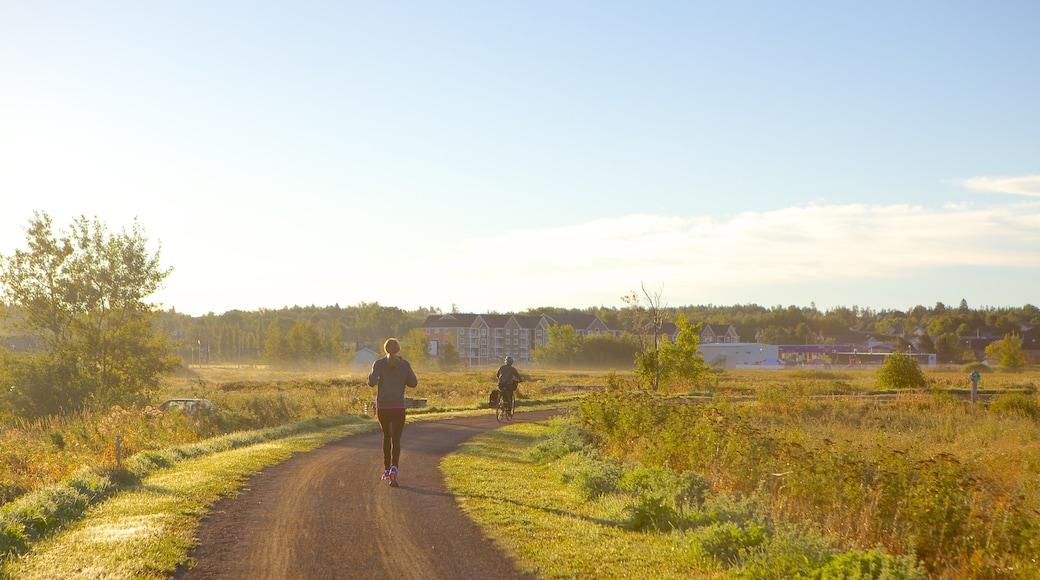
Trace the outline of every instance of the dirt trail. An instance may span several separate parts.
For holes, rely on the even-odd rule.
[[[441,458],[470,437],[501,425],[489,414],[477,416],[407,423],[402,443],[400,487],[395,489],[378,480],[382,469],[380,431],[340,439],[314,451],[299,454],[252,477],[237,498],[218,501],[196,531],[200,544],[190,555],[198,562],[190,569],[178,570],[174,579],[283,579],[392,578],[396,579],[525,578],[457,507],[454,496],[447,491],[438,466]],[[559,411],[539,411],[516,414],[515,422],[545,420]]]

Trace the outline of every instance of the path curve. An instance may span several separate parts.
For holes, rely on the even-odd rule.
[[[195,534],[200,543],[189,555],[197,561],[190,569],[182,568],[172,577],[177,580],[224,579],[283,579],[392,578],[396,579],[527,578],[458,508],[454,496],[447,491],[439,466],[441,459],[470,437],[499,426],[492,413],[433,421],[408,421],[402,441],[400,488],[393,489],[378,480],[382,469],[381,432],[377,431],[346,437],[309,452],[298,454],[251,477],[237,498],[218,500]],[[517,413],[514,422],[545,420],[559,413],[557,409]]]

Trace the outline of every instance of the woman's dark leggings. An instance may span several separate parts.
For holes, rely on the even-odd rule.
[[[377,416],[383,434],[382,445],[384,461],[384,469],[388,469],[399,464],[401,439],[405,423],[405,409],[378,409]]]

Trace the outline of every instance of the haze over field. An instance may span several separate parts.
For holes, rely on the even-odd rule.
[[[641,285],[662,289],[667,304],[856,305],[882,309],[967,301],[971,307],[1035,305],[1040,297],[1040,88],[1039,4],[1028,2],[721,3],[649,2],[627,5],[580,2],[481,3],[239,2],[57,2],[6,3],[0,10],[0,255],[22,248],[33,209],[48,212],[63,229],[75,215],[96,216],[113,229],[131,226],[135,215],[174,271],[156,300],[185,314],[378,301],[385,305],[501,312],[543,306],[623,306],[618,298]]]

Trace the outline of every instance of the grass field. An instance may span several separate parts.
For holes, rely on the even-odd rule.
[[[816,385],[774,384],[763,388],[754,400],[717,398],[693,406],[674,399],[619,392],[592,393],[580,403],[581,413],[570,422],[547,427],[518,426],[484,435],[468,443],[442,465],[461,506],[528,569],[543,577],[658,577],[829,578],[1040,578],[1040,402],[1019,376],[1005,378],[1011,393],[999,394],[986,406],[938,390],[879,400],[858,395],[794,396],[792,390],[816,395],[837,377],[829,376]],[[551,543],[529,541],[533,537],[554,539]]]
[[[596,511],[577,516],[583,523],[610,522],[611,530],[589,529],[585,544],[602,535],[604,550],[573,562],[595,575],[595,561],[611,562],[620,553],[647,565],[680,543],[689,552],[671,574],[726,574],[753,566],[766,571],[785,549],[801,559],[809,549],[818,561],[841,553],[835,546],[856,546],[859,561],[877,544],[884,547],[888,558],[913,553],[933,571],[984,571],[995,577],[1018,577],[1024,565],[1006,546],[1035,543],[1040,454],[1040,412],[1035,388],[1040,372],[985,374],[980,386],[988,401],[973,406],[962,400],[971,383],[958,369],[928,369],[929,389],[893,402],[878,403],[872,370],[729,371],[712,375],[695,388],[699,409],[713,409],[710,423],[695,412],[625,418],[629,426],[650,419],[634,432],[601,433],[595,462],[575,450],[530,472],[548,480],[558,489],[559,508],[569,514],[574,497]],[[151,405],[6,424],[0,435],[0,491],[3,495],[4,540],[12,556],[83,516],[84,509],[119,492],[89,478],[116,475],[116,437],[121,459],[151,453],[162,466],[164,449],[205,444],[224,435],[325,418],[359,417],[375,393],[365,383],[366,373],[337,370],[294,372],[264,368],[211,366],[184,370],[165,383]],[[759,527],[725,527],[733,521],[715,521],[711,528],[689,526],[690,507],[670,507],[663,499],[645,495],[654,486],[632,483],[640,479],[672,481],[665,469],[699,474],[717,492],[752,497],[762,490],[772,493],[756,500],[769,517],[742,508],[713,508],[719,513],[734,513]],[[639,393],[631,373],[527,370],[517,405],[580,404],[608,394]],[[452,373],[417,371],[421,383],[410,395],[427,401],[424,413],[485,408],[494,368]],[[12,500],[73,479],[73,508],[62,512],[62,497],[45,495],[26,501],[29,514],[60,507],[30,534],[19,532]],[[218,406],[216,412],[193,415],[156,411],[155,404],[172,397],[208,398]],[[494,454],[528,453],[507,448],[554,436],[541,432],[510,436],[497,451],[482,443],[490,469],[503,469]],[[819,540],[791,533],[777,523],[804,521],[824,532]],[[872,482],[887,478],[918,499],[904,504]],[[989,534],[985,549],[977,549],[962,531]],[[631,552],[619,546],[634,537],[646,541],[648,533],[655,541]],[[787,539],[766,552],[760,532]],[[913,520],[934,524],[925,535],[906,526]],[[947,489],[958,501],[927,503],[922,498],[942,497]],[[692,393],[662,393],[674,406]],[[572,516],[557,522],[563,535],[576,520]],[[551,570],[531,553],[531,570]],[[932,544],[947,546],[939,554],[920,547]],[[633,465],[646,465],[643,475],[631,476]],[[633,525],[633,514],[643,513],[643,524]],[[993,528],[995,514],[1004,524]],[[846,504],[859,511],[839,511]],[[555,509],[538,504],[536,511]]]

